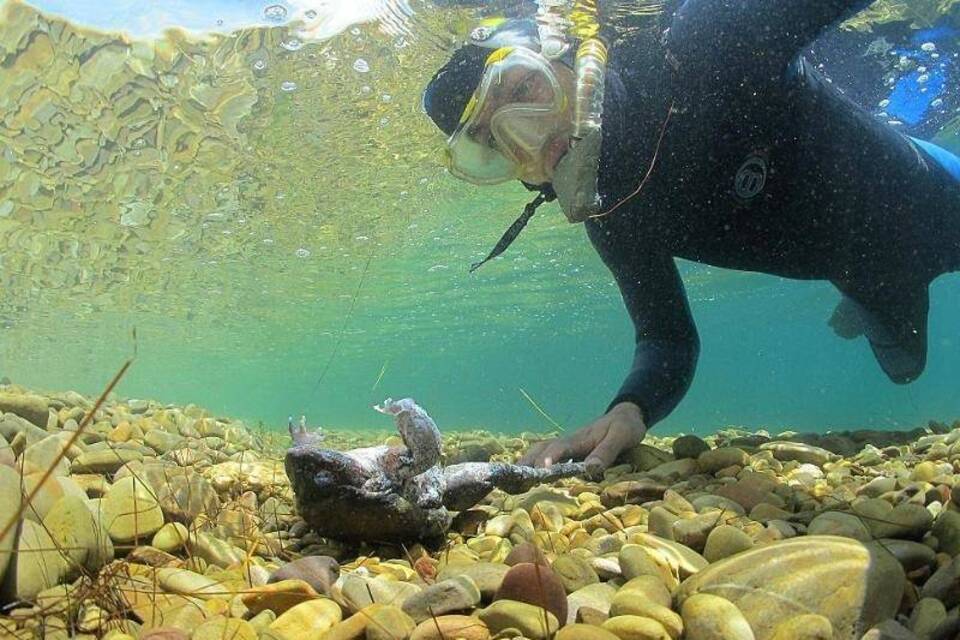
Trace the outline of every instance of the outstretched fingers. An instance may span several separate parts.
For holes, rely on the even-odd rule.
[[[597,473],[613,465],[618,456],[625,450],[633,446],[639,439],[633,431],[626,429],[609,429],[601,440],[593,449],[585,460],[586,468],[592,473]]]

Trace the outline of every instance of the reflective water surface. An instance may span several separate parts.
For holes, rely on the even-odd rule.
[[[632,333],[615,286],[580,230],[548,206],[505,256],[471,276],[466,268],[485,254],[529,197],[520,186],[484,190],[455,182],[439,162],[443,141],[420,109],[421,88],[482,15],[525,10],[522,2],[487,3],[483,8],[390,0],[255,2],[164,2],[149,6],[125,0],[5,2],[0,15],[0,375],[34,387],[96,392],[136,347],[138,360],[118,391],[178,403],[195,402],[221,412],[278,426],[294,413],[334,427],[384,426],[369,406],[386,396],[415,396],[444,427],[544,428],[528,396],[567,427],[601,412],[620,382],[632,355]],[[806,429],[914,426],[960,414],[955,383],[960,366],[960,279],[944,276],[933,288],[929,366],[922,379],[909,387],[894,387],[878,370],[864,342],[840,342],[825,325],[838,297],[829,286],[682,264],[704,347],[692,392],[661,429],[707,432],[728,424]],[[863,61],[832,58],[826,44],[821,54],[825,70],[856,99],[874,100],[867,74],[881,84],[923,71],[896,52],[915,32],[951,19],[954,2],[879,2],[827,40],[862,40]],[[956,150],[958,121],[948,112],[932,138]],[[903,43],[875,36],[870,29],[902,24]],[[903,118],[876,102],[877,117]]]

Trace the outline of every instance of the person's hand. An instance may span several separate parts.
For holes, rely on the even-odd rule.
[[[640,409],[635,403],[623,402],[614,406],[608,413],[569,436],[539,443],[533,446],[520,461],[521,464],[542,467],[570,459],[585,460],[589,472],[595,474],[612,465],[621,452],[634,446],[642,441],[647,429]]]

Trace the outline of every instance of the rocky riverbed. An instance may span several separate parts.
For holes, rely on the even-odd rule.
[[[496,490],[479,505],[456,515],[445,543],[438,547],[379,544],[374,530],[362,544],[320,538],[300,517],[282,465],[287,436],[256,429],[193,406],[176,407],[138,399],[104,403],[78,436],[78,428],[95,403],[78,393],[39,394],[13,385],[0,385],[0,527],[0,634],[4,638],[107,638],[111,640],[479,640],[515,638],[534,640],[882,639],[954,639],[960,632],[960,425],[935,424],[907,433],[865,431],[822,435],[750,433],[731,429],[706,438],[651,436],[597,481],[567,479],[514,496]],[[539,435],[508,436],[475,431],[444,438],[444,463],[517,459]],[[326,444],[345,449],[399,438],[328,433]]]

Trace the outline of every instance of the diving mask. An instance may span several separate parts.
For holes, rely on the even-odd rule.
[[[544,182],[548,181],[547,171],[566,150],[572,127],[570,106],[554,65],[540,54],[522,47],[506,47],[497,50],[489,56],[480,84],[464,111],[458,127],[448,141],[447,155],[450,172],[457,177],[478,185],[492,185],[515,179],[530,180],[531,175]]]

